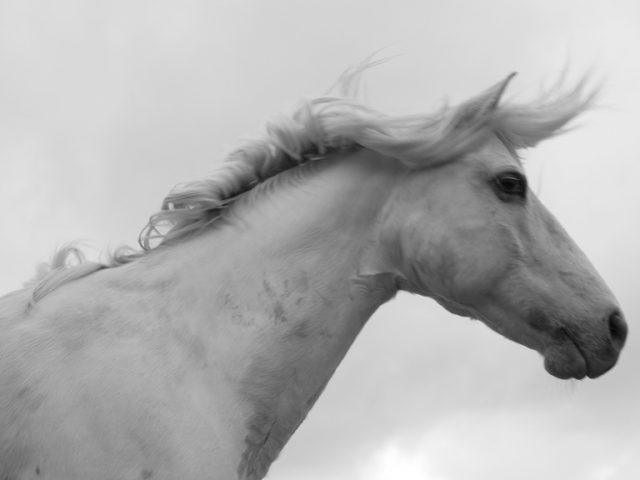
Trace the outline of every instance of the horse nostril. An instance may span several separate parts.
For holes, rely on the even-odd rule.
[[[619,310],[615,310],[609,317],[608,321],[609,325],[609,330],[612,342],[614,347],[619,351],[621,350],[625,343],[628,331],[627,325],[622,314]]]

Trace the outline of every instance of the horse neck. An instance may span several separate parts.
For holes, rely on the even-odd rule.
[[[381,267],[383,255],[377,232],[378,216],[386,201],[384,192],[391,192],[394,173],[391,160],[377,157],[368,151],[344,158],[324,161],[292,183],[286,178],[259,199],[249,199],[230,213],[228,223],[174,249],[172,264],[189,286],[191,302],[181,314],[207,343],[207,355],[218,368],[214,374],[216,390],[224,388],[237,412],[234,440],[242,451],[238,465],[240,478],[261,478],[286,441],[308,412],[365,322],[376,309],[397,292],[392,277]]]

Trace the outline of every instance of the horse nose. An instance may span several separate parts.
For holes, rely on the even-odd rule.
[[[603,345],[599,352],[593,357],[587,360],[587,375],[591,378],[599,377],[614,367],[617,362],[620,353],[625,343],[628,332],[628,328],[623,315],[617,308],[606,317],[606,324],[608,329],[609,341],[606,345]]]
[[[618,354],[622,349],[626,340],[628,332],[628,327],[623,315],[617,308],[614,312],[609,315],[608,320],[608,327],[612,345]]]

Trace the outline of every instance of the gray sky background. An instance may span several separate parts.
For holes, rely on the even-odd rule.
[[[403,295],[381,309],[369,323],[314,409],[269,473],[272,480],[530,480],[630,480],[640,478],[640,351],[635,323],[640,311],[636,277],[640,259],[640,167],[637,135],[640,116],[640,3],[634,0],[583,1],[449,1],[368,0],[176,1],[0,0],[0,291],[13,290],[32,275],[37,262],[49,257],[55,246],[76,238],[91,240],[97,252],[123,243],[134,244],[139,230],[173,184],[204,176],[243,135],[254,133],[267,118],[306,96],[323,93],[344,68],[382,47],[399,57],[369,73],[364,88],[371,104],[390,113],[433,110],[445,100],[462,101],[514,71],[520,72],[507,96],[523,100],[555,81],[566,64],[573,79],[589,69],[606,82],[600,108],[583,117],[579,128],[526,154],[528,171],[535,189],[589,256],[619,298],[632,328],[620,365],[597,381],[562,382],[547,375],[537,354],[505,340],[478,323],[452,316],[430,301]]]

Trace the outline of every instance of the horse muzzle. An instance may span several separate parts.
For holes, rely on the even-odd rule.
[[[611,370],[617,362],[621,351],[625,344],[628,333],[628,327],[621,312],[617,308],[605,318],[606,331],[603,338],[594,339],[592,335],[579,335],[566,328],[562,328],[556,336],[556,341],[545,348],[543,352],[545,369],[552,375],[562,379],[574,378],[581,379],[585,377],[596,378]]]

